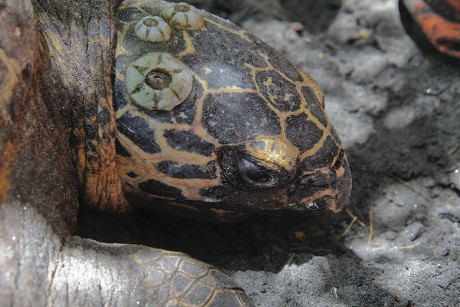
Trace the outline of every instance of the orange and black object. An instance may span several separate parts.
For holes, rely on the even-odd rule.
[[[423,33],[434,47],[439,51],[453,57],[460,58],[460,0],[402,0],[402,3],[418,25]]]

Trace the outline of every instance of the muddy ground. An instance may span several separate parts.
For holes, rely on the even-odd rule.
[[[319,82],[326,95],[327,110],[345,145],[353,176],[353,192],[349,211],[334,215],[255,217],[236,224],[207,224],[144,212],[125,217],[102,217],[85,211],[81,214],[78,234],[104,241],[132,242],[181,251],[222,269],[243,287],[258,306],[460,306],[460,63],[437,55],[423,40],[417,46],[406,33],[401,21],[397,0],[275,1],[236,1],[207,1],[208,7],[239,23],[274,47]],[[110,237],[96,232],[102,225],[110,233]],[[409,23],[406,28],[417,33]],[[410,20],[403,14],[404,24]]]

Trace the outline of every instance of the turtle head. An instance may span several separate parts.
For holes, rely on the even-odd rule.
[[[245,203],[249,206],[254,206],[261,210],[276,210],[283,209],[300,211],[324,209],[328,209],[334,212],[339,212],[348,205],[351,188],[351,179],[349,167],[344,152],[336,143],[328,142],[321,146],[318,154],[303,154],[287,140],[277,137],[257,139],[238,146],[231,146],[222,148],[220,157],[222,167],[223,179],[226,184],[234,187],[235,191],[230,198],[234,202]],[[242,198],[237,201],[238,195]]]
[[[174,210],[187,209],[187,215],[233,218],[251,213],[281,210],[307,211],[324,208],[337,212],[348,205],[351,187],[350,171],[339,139],[324,112],[324,97],[317,84],[267,45],[235,25],[183,3],[124,1],[120,7],[115,56],[114,103],[116,124],[117,168],[125,196],[131,204],[151,209],[161,207]]]

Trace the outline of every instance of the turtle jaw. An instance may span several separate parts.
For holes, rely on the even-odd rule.
[[[291,189],[295,191],[288,204],[287,209],[299,211],[312,211],[328,209],[334,213],[338,213],[348,207],[350,199],[352,185],[351,172],[346,157],[344,156],[341,166],[335,169],[335,181],[324,187],[306,186],[295,186]]]
[[[322,211],[329,210],[336,214],[345,209],[349,204],[352,182],[350,170],[345,154],[341,151],[331,165],[320,168],[316,168],[314,172],[305,173],[299,164],[290,174],[282,176],[282,180],[277,181],[275,185],[269,186],[255,185],[251,186],[245,185],[240,174],[247,169],[237,166],[241,158],[233,146],[220,151],[221,164],[223,171],[224,185],[224,195],[216,205],[225,209],[245,211],[263,214],[276,211],[285,211],[306,212],[318,210]]]
[[[322,204],[322,206],[327,207],[331,212],[337,213],[347,208],[349,204],[352,187],[352,181],[350,169],[346,157],[344,157],[344,162],[342,166],[336,170],[336,174],[337,178],[335,182],[328,190],[334,194],[335,194],[335,197],[326,197],[317,201]]]

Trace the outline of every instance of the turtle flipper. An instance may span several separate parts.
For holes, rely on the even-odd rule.
[[[102,243],[77,237],[71,237],[64,242],[57,269],[51,287],[53,291],[51,299],[56,302],[60,302],[66,297],[70,305],[85,305],[83,299],[91,298],[95,306],[104,305],[129,306],[133,305],[150,306],[253,306],[246,294],[232,281],[227,276],[206,264],[189,257],[184,254],[136,245]]]
[[[61,243],[60,238],[52,231],[51,227],[36,209],[17,202],[12,202],[0,205],[0,238],[1,246],[0,261],[2,273],[0,277],[0,295],[2,302],[14,306],[238,306],[253,306],[243,291],[225,275],[206,264],[193,259],[183,254],[136,245],[102,243],[77,237],[69,237]]]

